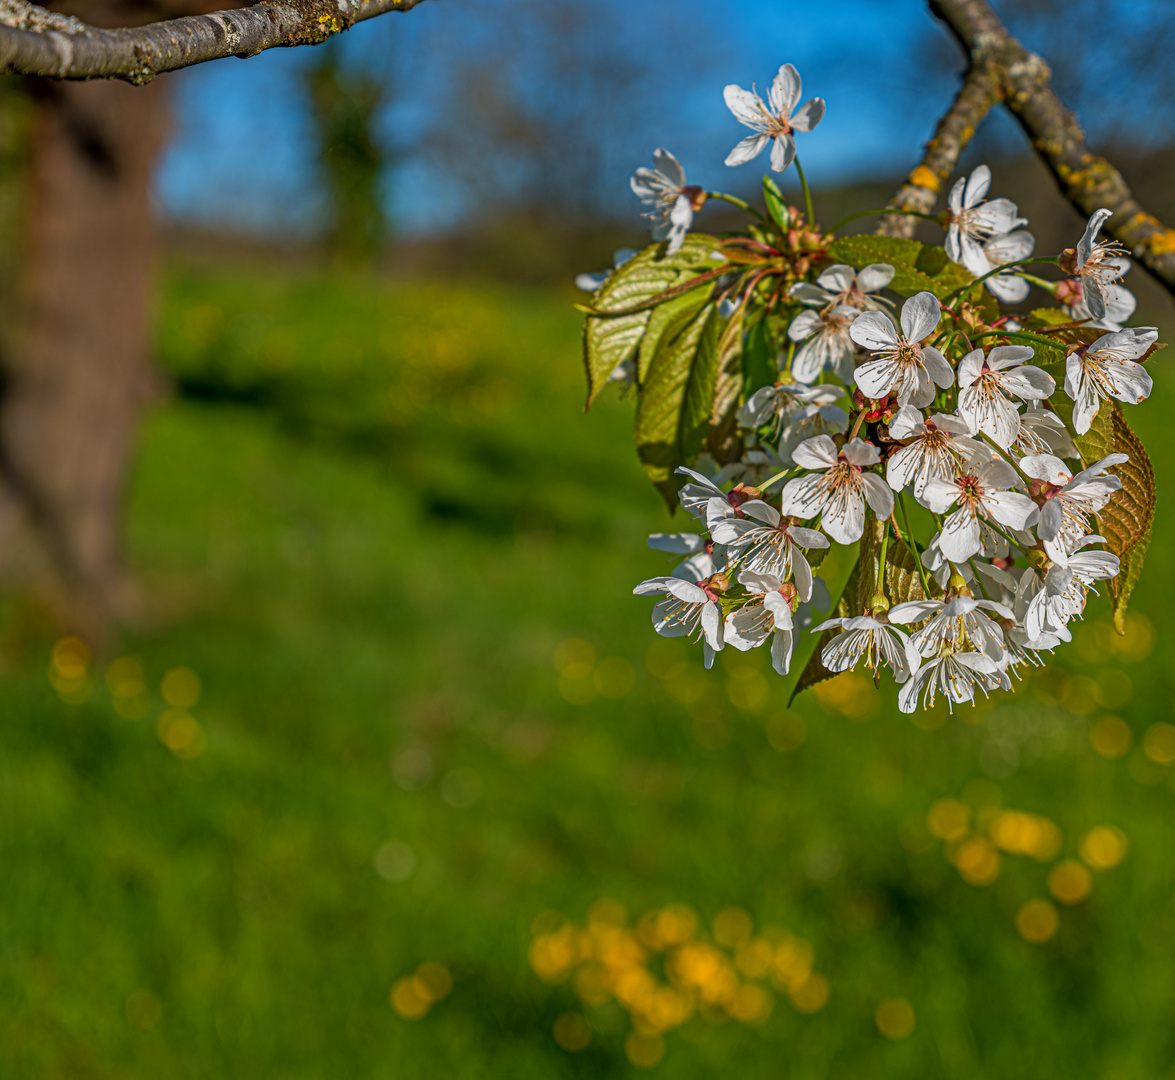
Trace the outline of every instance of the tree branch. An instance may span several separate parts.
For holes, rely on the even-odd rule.
[[[1051,73],[1046,62],[1011,36],[987,0],[930,0],[931,11],[947,25],[970,58],[971,65],[990,64],[1000,72],[1004,101],[1030,139],[1032,145],[1049,168],[1067,200],[1086,217],[1102,206],[1114,212],[1103,231],[1124,245],[1168,290],[1175,294],[1175,231],[1161,223],[1134,199],[1124,178],[1109,161],[1091,151],[1075,115],[1061,103],[1050,83]]]
[[[157,22],[136,28],[106,30],[46,10],[22,0],[0,0],[0,72],[64,79],[114,78],[140,85],[165,72],[228,56],[248,57],[270,48],[318,44],[358,22],[392,11],[409,11],[424,0],[267,0],[247,8]]]
[[[961,154],[970,141],[980,123],[991,109],[1002,99],[1002,86],[1000,73],[996,65],[986,58],[977,58],[972,61],[959,92],[947,113],[941,119],[931,140],[927,143],[923,160],[910,174],[906,183],[888,204],[889,208],[931,213],[943,184],[957,166]],[[912,238],[918,219],[910,216],[894,215],[882,219],[877,230],[878,235]]]

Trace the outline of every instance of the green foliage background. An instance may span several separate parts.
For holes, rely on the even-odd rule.
[[[0,617],[0,1074],[6,1077],[527,1077],[628,1076],[625,1017],[615,1006],[589,1011],[597,1032],[587,1049],[571,1055],[552,1039],[555,1017],[579,1006],[570,985],[546,986],[526,963],[533,918],[551,908],[581,921],[592,902],[609,897],[634,913],[683,902],[707,921],[730,905],[809,940],[832,995],[816,1015],[799,1016],[781,995],[762,1026],[695,1024],[666,1036],[663,1076],[1137,1078],[1170,1074],[1175,997],[1175,773],[1143,753],[1146,730],[1172,718],[1171,520],[1162,505],[1127,644],[1115,650],[1106,599],[1094,603],[1072,646],[1009,699],[915,725],[865,681],[796,700],[806,740],[778,751],[768,733],[801,730],[764,658],[725,652],[707,675],[697,648],[668,642],[689,665],[668,683],[648,671],[649,601],[630,596],[632,584],[673,564],[643,545],[648,530],[674,528],[630,450],[631,408],[609,389],[583,418],[578,316],[569,293],[177,268],[168,275],[158,345],[180,393],[150,418],[130,493],[129,549],[150,613],[122,646],[143,663],[152,700],[143,720],[122,719],[97,667],[84,703],[61,701],[47,678],[52,638],[28,601],[7,601]],[[1060,910],[1060,931],[1044,945],[1022,939],[1014,917],[1025,900],[1047,896],[1045,865],[1007,854],[992,885],[968,885],[924,827],[929,806],[943,796],[1028,810],[1057,822],[1069,857],[1088,828],[1111,823],[1130,838],[1126,862],[1095,877],[1089,900]],[[181,664],[197,671],[205,689],[192,714],[207,737],[203,754],[181,761],[156,736],[160,678]],[[551,657],[571,637],[633,665],[635,687],[617,700],[561,684]],[[447,966],[453,993],[416,1022],[400,1018],[387,1003],[391,986],[426,960]],[[1153,454],[1161,492],[1175,464],[1162,436],[1175,391],[1158,356],[1155,397],[1129,416]],[[1089,728],[1112,711],[1131,726],[1134,748],[1115,760],[1094,753]],[[907,1040],[885,1040],[873,1021],[879,1001],[904,997],[918,1020]],[[418,864],[406,881],[381,878],[374,856],[389,841],[409,845]]]

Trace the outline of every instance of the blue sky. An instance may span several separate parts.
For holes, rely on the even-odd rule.
[[[626,47],[638,50],[671,25],[678,47],[651,62],[662,65],[648,94],[615,105],[608,118],[619,134],[608,158],[606,182],[622,193],[629,173],[658,145],[666,145],[684,161],[692,181],[728,189],[754,180],[726,169],[721,160],[743,132],[722,103],[722,87],[728,82],[764,87],[782,62],[793,62],[804,77],[805,92],[826,98],[828,115],[815,133],[801,138],[800,153],[810,179],[816,184],[902,173],[914,163],[955,87],[962,61],[921,0],[849,0],[820,4],[783,0],[583,0],[584,6],[609,16],[613,33],[630,36]],[[173,218],[215,221],[228,217],[259,230],[312,228],[321,208],[314,169],[312,129],[298,90],[298,73],[312,51],[277,49],[245,61],[230,58],[172,76],[176,118],[175,134],[158,175],[158,203]],[[388,198],[403,231],[425,231],[447,226],[478,210],[425,149],[411,150],[433,126],[461,124],[461,105],[439,91],[439,70],[478,59],[496,19],[509,20],[523,0],[435,0],[406,14],[385,16],[352,29],[341,44],[350,59],[398,79],[398,96],[381,120],[384,135],[409,149],[402,166],[388,180]],[[1143,0],[1120,8],[1128,23],[1144,17],[1155,0]],[[991,126],[1013,145],[1017,137],[1010,122],[999,118]]]

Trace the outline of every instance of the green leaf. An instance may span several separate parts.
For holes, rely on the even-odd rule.
[[[790,217],[786,201],[780,188],[773,178],[768,175],[763,177],[763,194],[770,217],[786,232],[790,226]]]
[[[664,255],[665,244],[648,247],[614,272],[593,296],[594,309],[622,309],[651,300],[667,289],[682,284],[717,265],[710,256],[720,245],[720,241],[706,234],[695,233],[688,236],[681,250],[672,256]],[[583,357],[588,386],[587,408],[592,403],[617,365],[634,357],[652,313],[647,310],[619,315],[589,314],[585,323]]]
[[[888,522],[877,519],[870,511],[852,572],[834,608],[835,617],[846,618],[862,614],[872,608],[879,574],[881,541]],[[902,540],[892,535],[886,554],[885,579],[885,594],[891,606],[924,598],[916,556]],[[820,660],[823,647],[843,630],[838,627],[823,632],[789,700],[789,705],[801,691],[835,676]]]
[[[660,346],[651,361],[646,379],[638,391],[635,432],[638,455],[649,477],[665,498],[671,510],[676,506],[675,468],[695,458],[709,428],[717,366],[717,305],[711,302],[696,311],[691,320],[674,337],[662,337]]]
[[[1031,311],[1026,318],[1027,323],[1042,326],[1049,326],[1062,325],[1073,321],[1069,315],[1059,308],[1039,308]]]
[[[585,322],[583,337],[583,357],[588,386],[588,395],[584,411],[590,406],[617,366],[630,359],[637,350],[651,316],[650,310],[616,318],[588,317]]]
[[[668,300],[652,310],[639,345],[637,371],[637,384],[644,384],[652,361],[663,341],[674,339],[692,320],[698,310],[708,302],[706,290],[699,289]]]
[[[708,450],[720,465],[738,459],[742,449],[742,440],[738,432],[736,416],[743,382],[742,360],[745,319],[748,302],[743,302],[738,306],[722,328],[718,339],[716,365],[716,380],[710,422]]]
[[[776,383],[779,370],[774,342],[765,314],[750,326],[746,335],[746,342],[742,357],[743,394],[744,400],[749,398],[757,389]]]
[[[1099,531],[1106,539],[1106,547],[1121,559],[1120,574],[1109,582],[1115,626],[1123,634],[1125,616],[1130,596],[1140,577],[1151,537],[1157,497],[1153,466],[1141,441],[1128,425],[1118,401],[1103,401],[1089,431],[1075,440],[1087,464],[1113,453],[1129,453],[1130,461],[1113,469],[1123,484],[1098,516]]]
[[[836,262],[845,263],[858,270],[872,263],[888,263],[895,267],[895,275],[890,287],[907,296],[927,290],[942,299],[975,279],[965,268],[949,261],[941,249],[908,239],[867,235],[853,235],[835,240],[828,250],[828,257]]]

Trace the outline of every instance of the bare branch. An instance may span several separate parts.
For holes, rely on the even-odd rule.
[[[940,121],[932,138],[927,144],[922,162],[909,174],[906,184],[896,193],[888,208],[931,213],[943,184],[957,166],[961,154],[972,138],[979,124],[1002,97],[1000,70],[985,58],[976,58],[968,69],[961,88],[950,108]],[[877,231],[881,235],[912,238],[918,219],[903,214],[882,218]]]
[[[987,0],[930,0],[931,11],[945,22],[968,55],[973,68],[980,63],[992,64],[1000,71],[1004,100],[1052,173],[1065,197],[1086,217],[1102,206],[1114,212],[1103,230],[1124,245],[1169,291],[1175,293],[1175,231],[1161,223],[1134,199],[1124,178],[1109,161],[1091,151],[1075,115],[1061,103],[1050,83],[1051,73],[1045,60],[1024,48],[1005,28]]]
[[[424,0],[267,0],[247,8],[162,21],[135,28],[108,30],[90,26],[75,18],[62,16],[21,0],[0,0],[0,72],[64,79],[120,79],[140,86],[162,73],[229,56],[248,57],[270,48],[318,44],[358,22],[392,11],[409,11]]]

